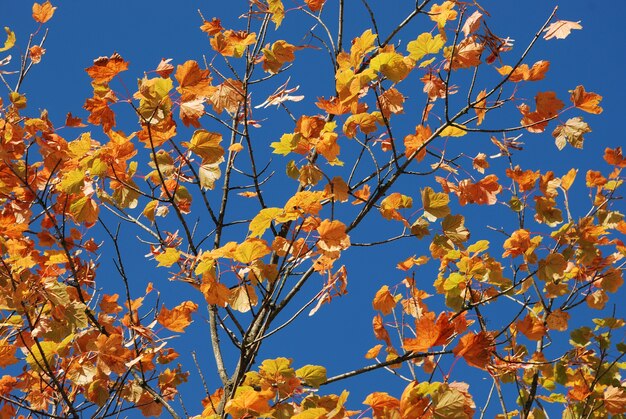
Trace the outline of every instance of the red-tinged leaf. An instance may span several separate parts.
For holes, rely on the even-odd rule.
[[[621,146],[614,149],[606,148],[605,150],[604,159],[607,163],[619,167],[626,167],[626,157],[623,155]]]
[[[88,122],[97,125],[101,125],[105,132],[111,130],[116,125],[115,114],[109,106],[109,100],[101,97],[92,97],[94,98],[87,99],[84,108],[91,113],[88,118]]]
[[[160,62],[155,70],[157,74],[163,78],[168,78],[173,71],[174,70],[174,66],[169,63],[173,60],[171,58],[167,59],[163,58]]]
[[[312,12],[317,12],[321,10],[326,0],[304,0],[307,5]]]
[[[82,119],[78,117],[74,117],[69,111],[66,117],[65,126],[68,127],[83,127],[87,126],[82,122]]]
[[[114,53],[111,57],[100,57],[94,61],[94,64],[85,70],[95,83],[108,83],[119,73],[128,69],[128,62],[124,61],[122,57],[118,53]]]

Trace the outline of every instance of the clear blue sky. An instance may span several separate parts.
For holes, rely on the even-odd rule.
[[[171,2],[160,0],[57,1],[52,3],[59,8],[48,25],[50,30],[42,63],[34,67],[24,86],[30,110],[47,109],[56,125],[62,125],[66,112],[87,117],[82,107],[85,99],[91,95],[90,81],[84,70],[96,58],[118,52],[130,63],[130,69],[121,76],[129,90],[134,91],[137,78],[156,67],[161,58],[172,58],[174,66],[190,59],[202,62],[203,55],[214,56],[205,34],[200,31],[199,8],[206,18],[220,17],[225,27],[244,27],[237,17],[244,12],[247,1],[191,1]],[[624,24],[626,2],[600,2],[593,0],[531,0],[522,2],[513,0],[489,0],[479,2],[491,14],[490,27],[497,34],[514,38],[516,47],[511,57],[518,55],[558,2],[558,19],[580,21],[584,28],[562,41],[539,42],[526,61],[549,60],[552,65],[546,78],[526,90],[531,98],[536,91],[553,90],[564,100],[568,97],[567,91],[582,83],[586,89],[603,95],[604,114],[598,116],[584,115],[594,132],[587,134],[584,151],[570,149],[559,155],[549,131],[540,135],[524,134],[525,149],[526,168],[551,168],[560,175],[573,167],[580,167],[579,183],[586,168],[600,165],[603,148],[622,145],[626,90],[624,77],[626,30]],[[332,375],[366,365],[363,355],[376,342],[371,331],[371,298],[382,284],[397,284],[403,277],[394,267],[398,261],[413,254],[426,254],[425,242],[403,242],[381,249],[360,248],[348,251],[342,260],[349,270],[349,295],[322,308],[313,318],[303,317],[264,346],[261,358],[281,356],[294,357],[294,365],[323,364]],[[334,93],[327,60],[322,51],[306,50],[297,54],[301,61],[297,68],[301,75],[297,80],[294,72],[291,85],[301,84],[301,92],[309,99]],[[371,390],[386,391],[398,397],[405,383],[380,370],[370,375],[350,380],[322,391],[351,390],[350,408],[361,409],[360,403]],[[0,26],[9,26],[17,33],[17,46],[23,49],[29,33],[37,28],[30,16],[31,1],[3,1],[0,7]],[[218,380],[211,373],[213,368],[207,331],[201,316],[197,316],[192,338],[181,337],[176,343],[182,353],[195,347],[213,390]],[[151,280],[177,302],[185,299],[184,289],[166,283],[165,271],[154,274],[146,268],[143,256],[148,250],[133,248],[140,260],[129,267],[138,292]],[[414,2],[406,0],[370,1],[379,15],[378,21],[383,35],[405,16]],[[283,25],[271,39],[286,39],[297,45],[306,32],[302,16],[291,19],[296,13],[288,13]],[[359,0],[350,0],[346,36],[348,41],[370,26]],[[181,387],[188,409],[196,413],[198,399],[203,397],[192,363],[187,363],[191,372],[190,385]],[[288,119],[273,119],[264,123],[263,134],[270,143],[293,128],[280,125]],[[474,225],[503,222],[495,210],[465,208],[472,215]],[[423,18],[400,34],[404,44],[433,26]],[[117,281],[110,262],[103,257],[100,288]],[[297,112],[316,114],[318,110],[309,103],[293,106]],[[371,230],[354,232],[353,242],[375,237]],[[133,118],[119,124],[127,131],[137,128]],[[321,283],[316,277],[307,293],[315,293]],[[477,391],[475,401],[479,407],[487,394]],[[268,87],[269,92],[285,81],[285,75]],[[477,227],[475,239],[489,237]],[[421,86],[415,86],[415,96],[421,93]],[[483,382],[469,377],[474,386]],[[423,278],[430,285],[434,278]],[[94,137],[103,135],[94,129]],[[488,138],[476,139],[483,144]]]

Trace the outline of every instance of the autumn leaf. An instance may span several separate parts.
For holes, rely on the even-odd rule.
[[[268,0],[269,7],[269,11],[272,15],[271,19],[274,24],[275,22],[275,27],[277,28],[280,26],[285,15],[284,4],[283,6],[282,0]]]
[[[458,11],[454,10],[455,2],[453,1],[445,1],[440,5],[434,3],[428,14],[431,20],[437,23],[439,28],[442,29],[445,27],[447,21],[454,20],[457,18],[457,12]]]
[[[407,135],[404,139],[405,152],[405,156],[408,158],[414,155],[416,160],[419,161],[423,160],[426,154],[426,149],[425,145],[427,141],[431,138],[432,133],[429,127],[421,125],[417,125],[415,130],[415,134],[411,134]]]
[[[42,4],[34,3],[32,7],[32,16],[35,21],[42,24],[46,22],[51,19],[56,9],[48,0]]]
[[[319,239],[316,245],[325,252],[335,252],[347,249],[350,245],[350,239],[346,232],[346,225],[338,220],[323,220],[317,228],[317,231],[319,235]]]
[[[467,18],[461,30],[462,30],[463,34],[467,37],[471,34],[477,31],[480,26],[482,20],[483,14],[477,10],[471,16]]]
[[[440,34],[433,36],[427,32],[419,35],[417,39],[408,43],[407,48],[409,55],[413,60],[418,61],[428,54],[437,54],[445,44],[445,40]]]
[[[95,83],[108,83],[119,73],[128,69],[128,64],[119,54],[115,53],[110,57],[101,57],[95,60],[92,66],[87,68],[86,71]]]
[[[466,127],[464,126],[459,124],[455,124],[453,125],[449,125],[447,126],[441,131],[440,136],[445,137],[447,136],[452,137],[459,137],[463,136],[467,134],[467,132],[464,128]]]
[[[270,253],[270,249],[268,246],[266,241],[258,238],[247,238],[244,242],[237,246],[237,248],[233,256],[236,261],[243,263],[250,263],[258,259],[262,258]]]
[[[169,310],[163,305],[156,319],[162,326],[171,331],[181,333],[185,331],[185,328],[191,324],[191,314],[197,311],[198,305],[190,301],[186,301],[170,310]]]
[[[546,320],[546,324],[548,329],[560,331],[567,331],[568,327],[568,321],[570,317],[569,313],[563,311],[559,309],[554,311],[549,314]]]
[[[4,29],[7,35],[7,39],[5,40],[4,45],[0,48],[0,52],[3,52],[8,50],[14,46],[16,41],[16,37],[14,32],[8,27],[4,27]]]
[[[385,219],[392,220],[392,219],[401,221],[405,219],[402,216],[399,211],[401,209],[407,209],[412,207],[413,203],[411,197],[398,193],[392,193],[387,197],[382,200],[380,204],[380,211],[382,215]]]
[[[478,333],[468,333],[461,338],[458,344],[454,349],[454,353],[457,357],[462,356],[469,365],[481,369],[485,369],[489,363],[494,350],[494,341],[493,336],[489,333],[482,331]]]
[[[544,79],[545,75],[548,70],[550,65],[549,61],[542,60],[535,63],[529,68],[527,64],[522,64],[516,67],[514,71],[511,66],[506,65],[496,69],[502,76],[508,76],[508,79],[513,82],[526,81],[536,81]]]
[[[555,38],[558,39],[563,39],[567,37],[571,32],[571,30],[579,30],[583,28],[580,24],[580,21],[576,22],[569,21],[563,20],[559,20],[549,25],[544,31],[545,33],[543,39],[548,40]]]
[[[200,99],[207,98],[213,95],[217,88],[211,85],[211,79],[209,70],[202,70],[199,66],[197,62],[193,60],[188,60],[184,64],[177,66],[176,70],[175,77],[179,84],[178,90],[181,95],[181,101],[185,102]]]
[[[517,330],[525,335],[529,339],[535,341],[539,341],[546,333],[547,329],[544,325],[543,321],[537,317],[533,314],[527,314],[523,320],[516,322],[516,326]]]
[[[397,399],[384,392],[376,392],[369,394],[362,403],[371,407],[374,413],[375,417],[385,417],[386,414],[391,415],[391,412],[399,410],[400,405],[400,401]]]
[[[326,368],[319,366],[311,365],[307,365],[301,368],[300,368],[295,371],[296,376],[302,380],[308,387],[318,388],[327,381],[327,377],[326,372]]]
[[[570,91],[571,94],[570,99],[575,106],[580,109],[586,112],[593,114],[599,114],[603,112],[603,108],[599,106],[600,101],[602,100],[602,96],[592,92],[586,92],[583,86],[579,85],[574,90]]]
[[[396,84],[406,78],[411,70],[411,65],[405,61],[405,58],[401,55],[395,52],[383,52],[376,55],[370,62],[370,68],[375,71],[380,72],[387,78]]]
[[[583,135],[592,131],[587,123],[583,121],[581,117],[575,117],[569,119],[562,125],[557,126],[554,130],[552,134],[555,139],[555,143],[558,149],[562,150],[565,146],[568,143],[576,148],[582,149],[584,140]]]
[[[163,78],[168,78],[173,71],[174,71],[174,67],[171,63],[172,59],[167,59],[163,58],[159,63],[156,69],[155,70],[156,73]]]
[[[194,132],[191,138],[191,141],[187,143],[183,143],[183,145],[203,159],[203,164],[208,164],[220,162],[222,159],[224,154],[224,150],[220,144],[222,140],[221,134],[207,131],[202,129]]]
[[[421,191],[421,193],[425,218],[432,222],[438,218],[442,218],[451,213],[448,205],[449,201],[449,196],[445,193],[435,193],[431,187],[427,187]]]
[[[380,311],[385,315],[387,315],[391,313],[396,304],[396,300],[393,295],[389,291],[388,285],[383,285],[377,292],[373,300],[372,304],[374,309]]]
[[[19,360],[15,356],[16,351],[18,347],[8,342],[6,338],[0,341],[0,367],[5,368],[10,365],[16,364]]]
[[[228,304],[232,309],[237,311],[241,313],[245,313],[250,311],[253,307],[257,305],[258,301],[258,297],[254,287],[247,285],[242,285],[231,290],[229,299]]]
[[[604,391],[603,396],[604,406],[608,412],[613,415],[617,415],[621,414],[626,413],[626,390],[621,387],[616,387],[610,384]]]
[[[235,419],[241,419],[253,416],[253,417],[263,415],[269,412],[271,409],[268,403],[272,396],[266,392],[258,392],[251,387],[241,386],[237,388],[235,396],[227,402],[224,411],[229,414]]]
[[[175,263],[179,261],[181,254],[182,253],[175,248],[167,247],[165,251],[155,256],[155,260],[160,263],[156,266],[171,267]]]
[[[74,218],[76,222],[81,223],[83,222],[89,225],[95,223],[98,219],[99,207],[96,201],[86,195],[77,199],[71,203],[69,208],[69,212]]]

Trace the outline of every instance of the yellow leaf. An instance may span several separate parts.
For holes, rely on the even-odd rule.
[[[0,48],[0,52],[2,52],[6,51],[14,46],[16,41],[16,37],[14,32],[8,27],[3,28],[7,34],[7,38],[2,48]]]
[[[447,136],[454,137],[459,137],[463,136],[467,134],[467,131],[464,130],[465,126],[460,124],[456,124],[454,125],[450,125],[445,128],[444,129],[439,135],[443,137]]]
[[[407,46],[407,50],[410,54],[409,57],[416,61],[421,60],[426,54],[437,54],[445,44],[445,41],[442,36],[438,34],[434,37],[429,33],[423,33],[414,41],[409,42]]]
[[[221,134],[217,133],[213,133],[202,129],[194,132],[189,143],[184,143],[188,148],[203,159],[203,164],[211,164],[221,162],[224,154],[224,150],[220,145],[222,138]]]
[[[371,29],[367,29],[361,36],[354,39],[351,47],[350,56],[350,63],[353,68],[357,68],[361,64],[362,60],[366,54],[374,49],[374,43],[378,35],[372,33]]]
[[[271,19],[275,24],[277,29],[281,24],[282,20],[284,19],[285,13],[284,6],[281,0],[268,0],[269,10],[272,15]]]
[[[61,181],[58,185],[58,189],[66,193],[71,194],[79,193],[83,187],[85,176],[85,172],[80,169],[75,169],[65,173]]]
[[[84,222],[88,224],[92,224],[96,222],[98,218],[99,210],[98,204],[94,200],[87,196],[83,196],[75,201],[70,205],[69,212],[74,218],[76,222],[80,223]]]
[[[164,266],[165,267],[170,267],[180,259],[181,252],[174,248],[169,247],[165,251],[154,257],[159,262],[158,267]]]
[[[300,133],[289,133],[281,136],[280,141],[271,143],[270,146],[274,149],[273,153],[276,154],[287,155],[291,152],[296,148],[301,137]]]
[[[241,244],[237,248],[234,254],[234,259],[239,262],[244,263],[250,263],[267,255],[271,252],[271,251],[266,242],[267,241],[257,238],[248,238]]]
[[[405,61],[403,56],[395,52],[384,52],[375,56],[370,63],[370,68],[375,71],[381,72],[386,77],[393,82],[397,83],[407,77],[411,69],[411,67]]]
[[[447,21],[457,19],[457,11],[453,9],[455,5],[455,1],[446,1],[440,5],[434,4],[431,8],[429,12],[429,16],[431,20],[437,23],[439,28],[442,29],[444,28]]]
[[[258,213],[253,219],[250,223],[249,228],[250,233],[252,237],[261,237],[267,229],[271,224],[275,217],[283,212],[283,210],[279,208],[265,208]]]
[[[448,205],[449,201],[449,195],[443,192],[439,193],[435,193],[433,189],[427,186],[421,193],[424,210],[424,215],[426,219],[432,222],[439,218],[443,218],[449,214],[450,214],[450,209]]]

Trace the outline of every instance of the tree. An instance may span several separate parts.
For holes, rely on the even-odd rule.
[[[524,46],[492,31],[488,12],[475,2],[417,0],[405,16],[381,19],[383,5],[368,2],[252,0],[228,7],[241,19],[231,26],[200,12],[200,30],[208,35],[211,54],[177,62],[167,58],[149,69],[134,69],[120,53],[98,58],[86,69],[94,94],[84,101],[84,115],[68,113],[63,122],[28,106],[27,81],[46,57],[45,43],[58,8],[48,1],[31,7],[36,29],[21,48],[16,33],[7,26],[0,75],[7,90],[0,105],[0,214],[1,286],[0,389],[1,417],[107,417],[141,412],[144,416],[315,418],[462,418],[482,414],[539,419],[556,410],[568,419],[626,414],[626,390],[620,378],[625,353],[622,309],[609,300],[623,285],[626,223],[618,209],[626,162],[620,147],[606,148],[602,164],[584,172],[554,164],[579,149],[591,129],[586,119],[602,113],[601,96],[579,85],[566,92],[534,87],[550,83],[549,60],[528,60],[537,43],[558,43],[582,24],[557,18],[556,7]],[[370,295],[372,311],[350,315],[373,320],[374,348],[356,342],[350,349],[362,367],[327,371],[331,354],[320,354],[321,365],[304,365],[296,352],[264,359],[263,347],[283,340],[347,297],[350,267],[372,262],[363,254],[373,247],[379,261],[394,259],[385,284]],[[521,142],[521,134],[545,138],[554,138],[546,165]],[[391,395],[371,373],[390,371],[385,379],[402,383],[403,390]],[[366,400],[350,400],[348,390],[357,380],[368,384]],[[184,386],[194,378],[206,394]],[[473,384],[474,377],[487,380],[491,390]],[[136,89],[127,86],[144,70]],[[357,26],[346,17],[366,16]],[[289,32],[278,30],[293,19]]]

